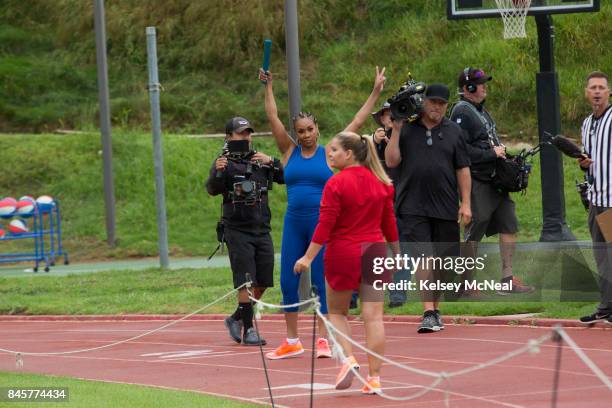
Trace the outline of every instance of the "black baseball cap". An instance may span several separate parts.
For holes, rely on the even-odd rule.
[[[449,88],[445,85],[440,83],[434,83],[427,86],[425,93],[425,99],[436,99],[441,100],[448,103],[450,95]]]
[[[485,73],[483,70],[470,67],[465,69],[459,74],[458,81],[458,87],[462,88],[470,83],[475,84],[482,84],[487,82],[493,79],[493,77]]]
[[[245,130],[249,130],[253,134],[254,130],[248,120],[242,117],[237,116],[231,119],[227,122],[225,127],[226,135],[230,135],[235,132],[240,133]]]
[[[382,122],[381,121],[381,117],[383,114],[385,110],[390,110],[390,103],[386,101],[385,101],[381,107],[377,112],[372,112],[372,116],[374,120],[379,126],[383,126]]]

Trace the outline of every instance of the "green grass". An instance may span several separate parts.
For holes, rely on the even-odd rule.
[[[537,131],[536,115],[535,74],[539,69],[536,27],[532,17],[527,20],[528,39],[507,41],[502,38],[503,23],[498,19],[447,21],[445,0],[355,0],[349,8],[342,2],[327,0],[304,0],[299,2],[301,77],[303,107],[319,116],[322,133],[331,135],[344,127],[370,91],[375,65],[386,66],[388,80],[385,97],[396,91],[410,70],[417,79],[429,82],[443,82],[455,88],[457,75],[467,65],[478,66],[492,73],[495,79],[490,88],[490,106],[501,131],[523,139],[533,139]],[[273,40],[271,68],[276,75],[276,89],[281,117],[288,118],[283,4],[281,0],[254,2],[242,8],[233,0],[191,2],[183,0],[155,1],[124,0],[106,5],[106,23],[110,90],[113,124],[124,127],[148,127],[150,122],[146,89],[147,72],[145,26],[157,27],[159,76],[165,90],[161,98],[164,128],[180,132],[219,132],[229,117],[239,113],[253,120],[256,128],[267,128],[263,104],[263,90],[256,77],[262,58],[262,43],[267,37]],[[45,2],[37,0],[5,0],[0,11],[0,131],[43,131],[60,127],[91,129],[98,125],[98,107],[92,5],[87,2],[72,0]],[[562,131],[575,135],[588,107],[583,101],[584,78],[589,71],[599,69],[610,73],[612,66],[607,52],[610,48],[609,23],[612,13],[612,3],[603,1],[600,12],[554,16],[556,65],[559,75]]]
[[[22,373],[0,372],[0,383],[4,387],[29,389],[45,387],[58,388],[68,388],[69,396],[69,401],[56,403],[46,402],[44,406],[72,408],[91,408],[115,406],[125,408],[158,407],[218,407],[222,408],[253,407],[258,405],[238,402],[192,392],[171,390],[151,387],[81,380],[62,377],[37,375]],[[40,407],[40,402],[21,403],[15,402],[7,403],[3,406],[30,408]]]
[[[0,137],[0,146],[6,171],[0,174],[0,195],[18,197],[26,194],[35,195],[50,194],[61,202],[64,244],[73,260],[153,256],[158,253],[152,142],[151,134],[133,131],[115,131],[113,135],[113,158],[116,205],[116,223],[117,249],[109,248],[105,242],[104,199],[99,134],[63,135],[17,135]],[[215,225],[220,213],[220,197],[209,197],[204,188],[211,164],[219,153],[223,142],[219,139],[196,139],[164,134],[163,139],[169,247],[172,256],[209,255],[216,246]],[[527,194],[514,194],[520,227],[519,241],[538,241],[542,220],[539,162],[536,156]],[[574,186],[574,181],[583,177],[574,161],[565,159],[565,193],[568,224],[579,239],[589,239],[585,213]],[[272,235],[278,252],[281,240],[282,222],[286,205],[286,187],[276,184],[270,196],[272,215]],[[271,137],[257,137],[254,142],[256,149],[275,155],[279,155]],[[24,241],[9,247],[10,242],[2,242],[3,248],[16,250],[29,243]],[[5,229],[8,221],[0,220]]]
[[[232,289],[230,268],[212,268],[203,270],[190,269],[163,271],[156,269],[137,271],[118,271],[62,276],[39,275],[26,278],[19,277],[0,278],[0,314],[22,314],[26,315],[57,314],[184,314],[192,312],[217,299]],[[543,317],[574,318],[591,312],[594,304],[585,302],[526,302],[514,297],[487,302],[444,303],[444,314],[449,315],[469,315],[484,316],[541,312]],[[401,315],[409,314],[418,315],[422,313],[422,305],[413,294],[407,304],[399,308],[389,309],[385,313]],[[227,313],[235,310],[235,296],[230,297],[199,313]],[[279,268],[275,272],[275,287],[267,292],[264,299],[268,302],[279,304],[281,300],[279,285]],[[266,313],[278,313],[278,310],[267,310]]]

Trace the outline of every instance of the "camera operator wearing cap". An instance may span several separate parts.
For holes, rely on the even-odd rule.
[[[433,243],[445,243],[460,244],[460,223],[467,223],[471,222],[470,194],[471,184],[469,167],[470,163],[460,127],[445,117],[449,96],[449,89],[444,84],[431,84],[426,89],[422,112],[416,120],[409,122],[394,120],[392,134],[385,151],[386,165],[391,168],[399,168],[399,178],[395,204],[397,214],[400,219],[401,233],[406,241],[424,247]],[[444,329],[439,309],[440,292],[435,292],[423,294],[424,315],[418,333],[430,333]],[[428,274],[432,272],[418,268],[417,274]],[[422,254],[420,249],[415,257]]]
[[[493,78],[482,70],[468,67],[459,74],[458,83],[460,99],[453,107],[450,118],[465,130],[466,144],[471,163],[472,188],[471,197],[473,221],[465,227],[465,241],[469,243],[470,256],[475,256],[477,245],[485,235],[491,236],[499,233],[499,243],[502,262],[502,283],[512,283],[510,291],[498,291],[499,294],[522,293],[531,292],[534,288],[523,284],[519,279],[513,276],[512,265],[512,257],[514,253],[518,223],[515,211],[515,205],[508,192],[496,190],[493,181],[497,160],[506,159],[506,152],[497,135],[495,122],[484,106],[487,95],[487,83]],[[465,296],[479,297],[478,292],[468,291]]]
[[[272,187],[273,182],[284,184],[283,168],[279,160],[261,152],[252,151],[252,139],[251,135],[254,131],[249,121],[241,117],[235,117],[226,123],[226,135],[224,152],[212,165],[206,187],[211,196],[223,194],[223,204],[220,241],[226,241],[233,275],[234,289],[246,283],[246,273],[251,277],[254,297],[259,299],[267,288],[273,286],[274,250],[270,230],[271,212],[268,203],[268,192]],[[246,345],[257,345],[266,343],[263,338],[259,338],[253,326],[253,309],[246,286],[238,291],[238,307],[232,316],[226,318],[225,323],[231,338],[238,343]]]
[[[386,166],[385,157],[385,151],[391,135],[393,123],[389,101],[385,101],[379,110],[371,114],[373,119],[379,127],[375,131],[372,137],[378,158],[385,171],[392,181],[395,189],[397,190],[397,184],[399,175],[397,168],[390,168]],[[394,308],[399,307],[406,303],[407,299],[407,289],[388,289],[389,297],[389,307]],[[405,268],[397,271],[393,274],[393,282],[397,284],[401,282],[407,282],[411,280],[411,276],[410,269]],[[398,232],[400,232],[400,244],[402,247],[401,229],[398,218]],[[407,252],[406,248],[402,248],[403,253]]]

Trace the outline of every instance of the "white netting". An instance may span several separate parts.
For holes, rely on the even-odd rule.
[[[521,38],[526,38],[526,33],[525,28],[527,13],[531,4],[531,0],[495,0],[502,17],[504,25],[504,39]]]

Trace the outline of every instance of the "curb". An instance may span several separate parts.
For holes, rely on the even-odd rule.
[[[581,328],[612,328],[612,325],[604,323],[597,323],[591,326],[585,325],[576,320],[562,319],[532,318],[521,318],[486,316],[444,316],[449,325],[482,325],[536,327],[553,327],[557,325],[564,327]],[[130,314],[128,315],[0,315],[0,322],[48,322],[52,321],[63,322],[76,321],[80,322],[95,321],[124,322],[137,321],[171,321],[180,319],[186,315],[158,315]],[[419,324],[423,318],[419,315],[385,315],[383,319],[386,322],[409,323]],[[192,321],[224,320],[225,314],[201,314],[192,316],[183,320]],[[283,321],[285,317],[281,314],[266,314],[262,320],[267,321]],[[311,317],[306,315],[299,315],[299,321],[312,321]],[[360,321],[359,316],[349,316],[350,321]]]

